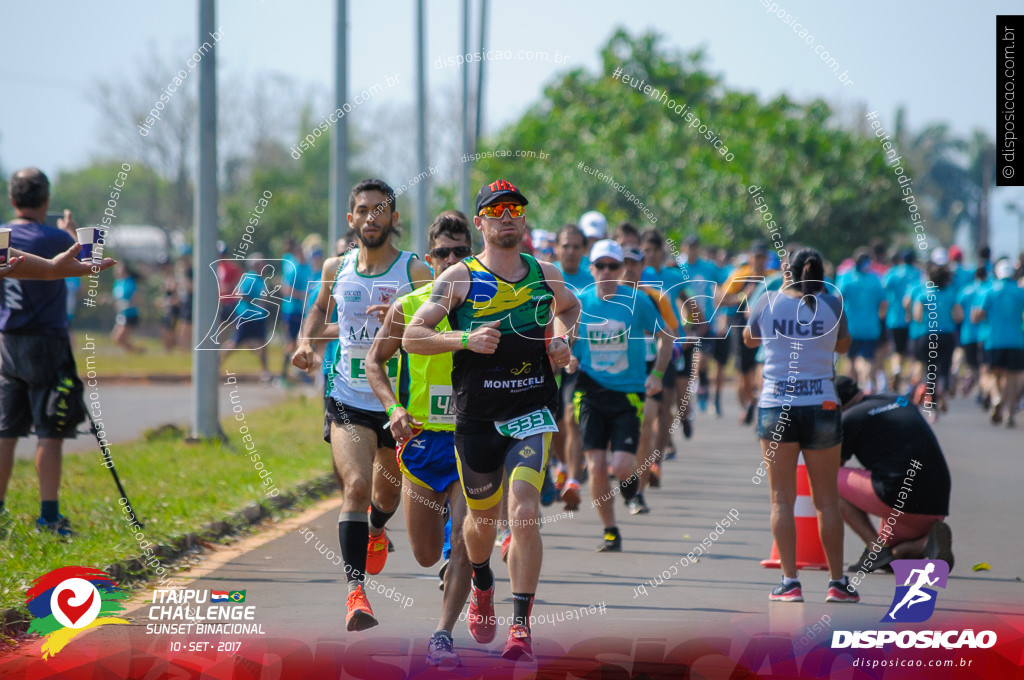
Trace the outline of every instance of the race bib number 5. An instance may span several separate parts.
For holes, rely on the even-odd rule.
[[[522,440],[532,435],[547,432],[557,432],[558,428],[550,411],[546,407],[526,415],[506,421],[493,423],[498,432],[504,436]]]
[[[353,348],[349,350],[350,358],[350,363],[349,384],[354,387],[367,388],[369,385],[365,370],[366,357],[368,353],[368,349],[362,348]],[[388,378],[394,381],[398,374],[398,368],[399,358],[397,355],[390,358],[386,363],[386,371]]]

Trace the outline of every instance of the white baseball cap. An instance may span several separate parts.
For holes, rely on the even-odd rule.
[[[1007,260],[1001,260],[994,266],[994,273],[997,278],[1002,279],[1008,279],[1013,278],[1015,270],[1012,264]]]
[[[595,243],[590,251],[589,258],[592,263],[597,261],[601,258],[610,258],[620,263],[624,262],[623,252],[621,246],[616,241],[609,239],[603,239]]]
[[[930,257],[931,262],[936,265],[941,266],[945,265],[949,263],[949,258],[947,250],[944,248],[940,247],[933,250]]]
[[[585,213],[580,217],[579,226],[581,230],[586,238],[595,238],[604,239],[607,233],[607,221],[604,215],[597,211],[590,211]]]

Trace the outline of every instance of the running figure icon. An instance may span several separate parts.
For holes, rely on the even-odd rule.
[[[924,568],[911,570],[903,586],[910,586],[903,598],[888,614],[891,619],[895,620],[897,611],[906,603],[907,609],[916,604],[932,600],[934,596],[930,593],[921,589],[926,585],[933,586],[939,581],[939,575],[933,579],[929,579],[929,575],[933,573],[935,569],[935,563],[929,562]],[[917,573],[917,580],[912,586],[911,581]]]

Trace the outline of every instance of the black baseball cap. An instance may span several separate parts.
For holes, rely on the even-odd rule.
[[[751,252],[755,255],[767,255],[768,250],[765,242],[761,240],[758,240],[753,242],[751,246]]]
[[[695,245],[700,245],[700,240],[698,236],[694,234],[686,236],[683,242],[685,246]]]
[[[528,201],[518,189],[511,183],[503,179],[499,179],[491,183],[481,187],[476,197],[475,208],[475,212],[478,214],[481,208],[496,202],[507,200],[515,201],[523,205],[527,205]]]

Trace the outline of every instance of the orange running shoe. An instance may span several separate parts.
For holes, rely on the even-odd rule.
[[[565,504],[565,511],[571,511],[578,510],[581,500],[579,483],[574,479],[567,481],[561,493],[561,499]]]
[[[566,473],[564,469],[558,469],[556,473],[556,477],[554,483],[555,489],[561,491],[564,487],[567,477]]]
[[[386,529],[376,536],[370,535],[368,541],[366,567],[367,573],[373,575],[379,574],[383,569],[387,560],[388,550],[388,541]]]
[[[377,625],[378,622],[373,615],[372,610],[367,599],[362,584],[348,594],[347,605],[346,627],[348,632],[357,631],[362,631]]]
[[[660,486],[661,466],[657,463],[652,463],[650,467],[648,482],[650,487],[655,488],[659,488]]]

